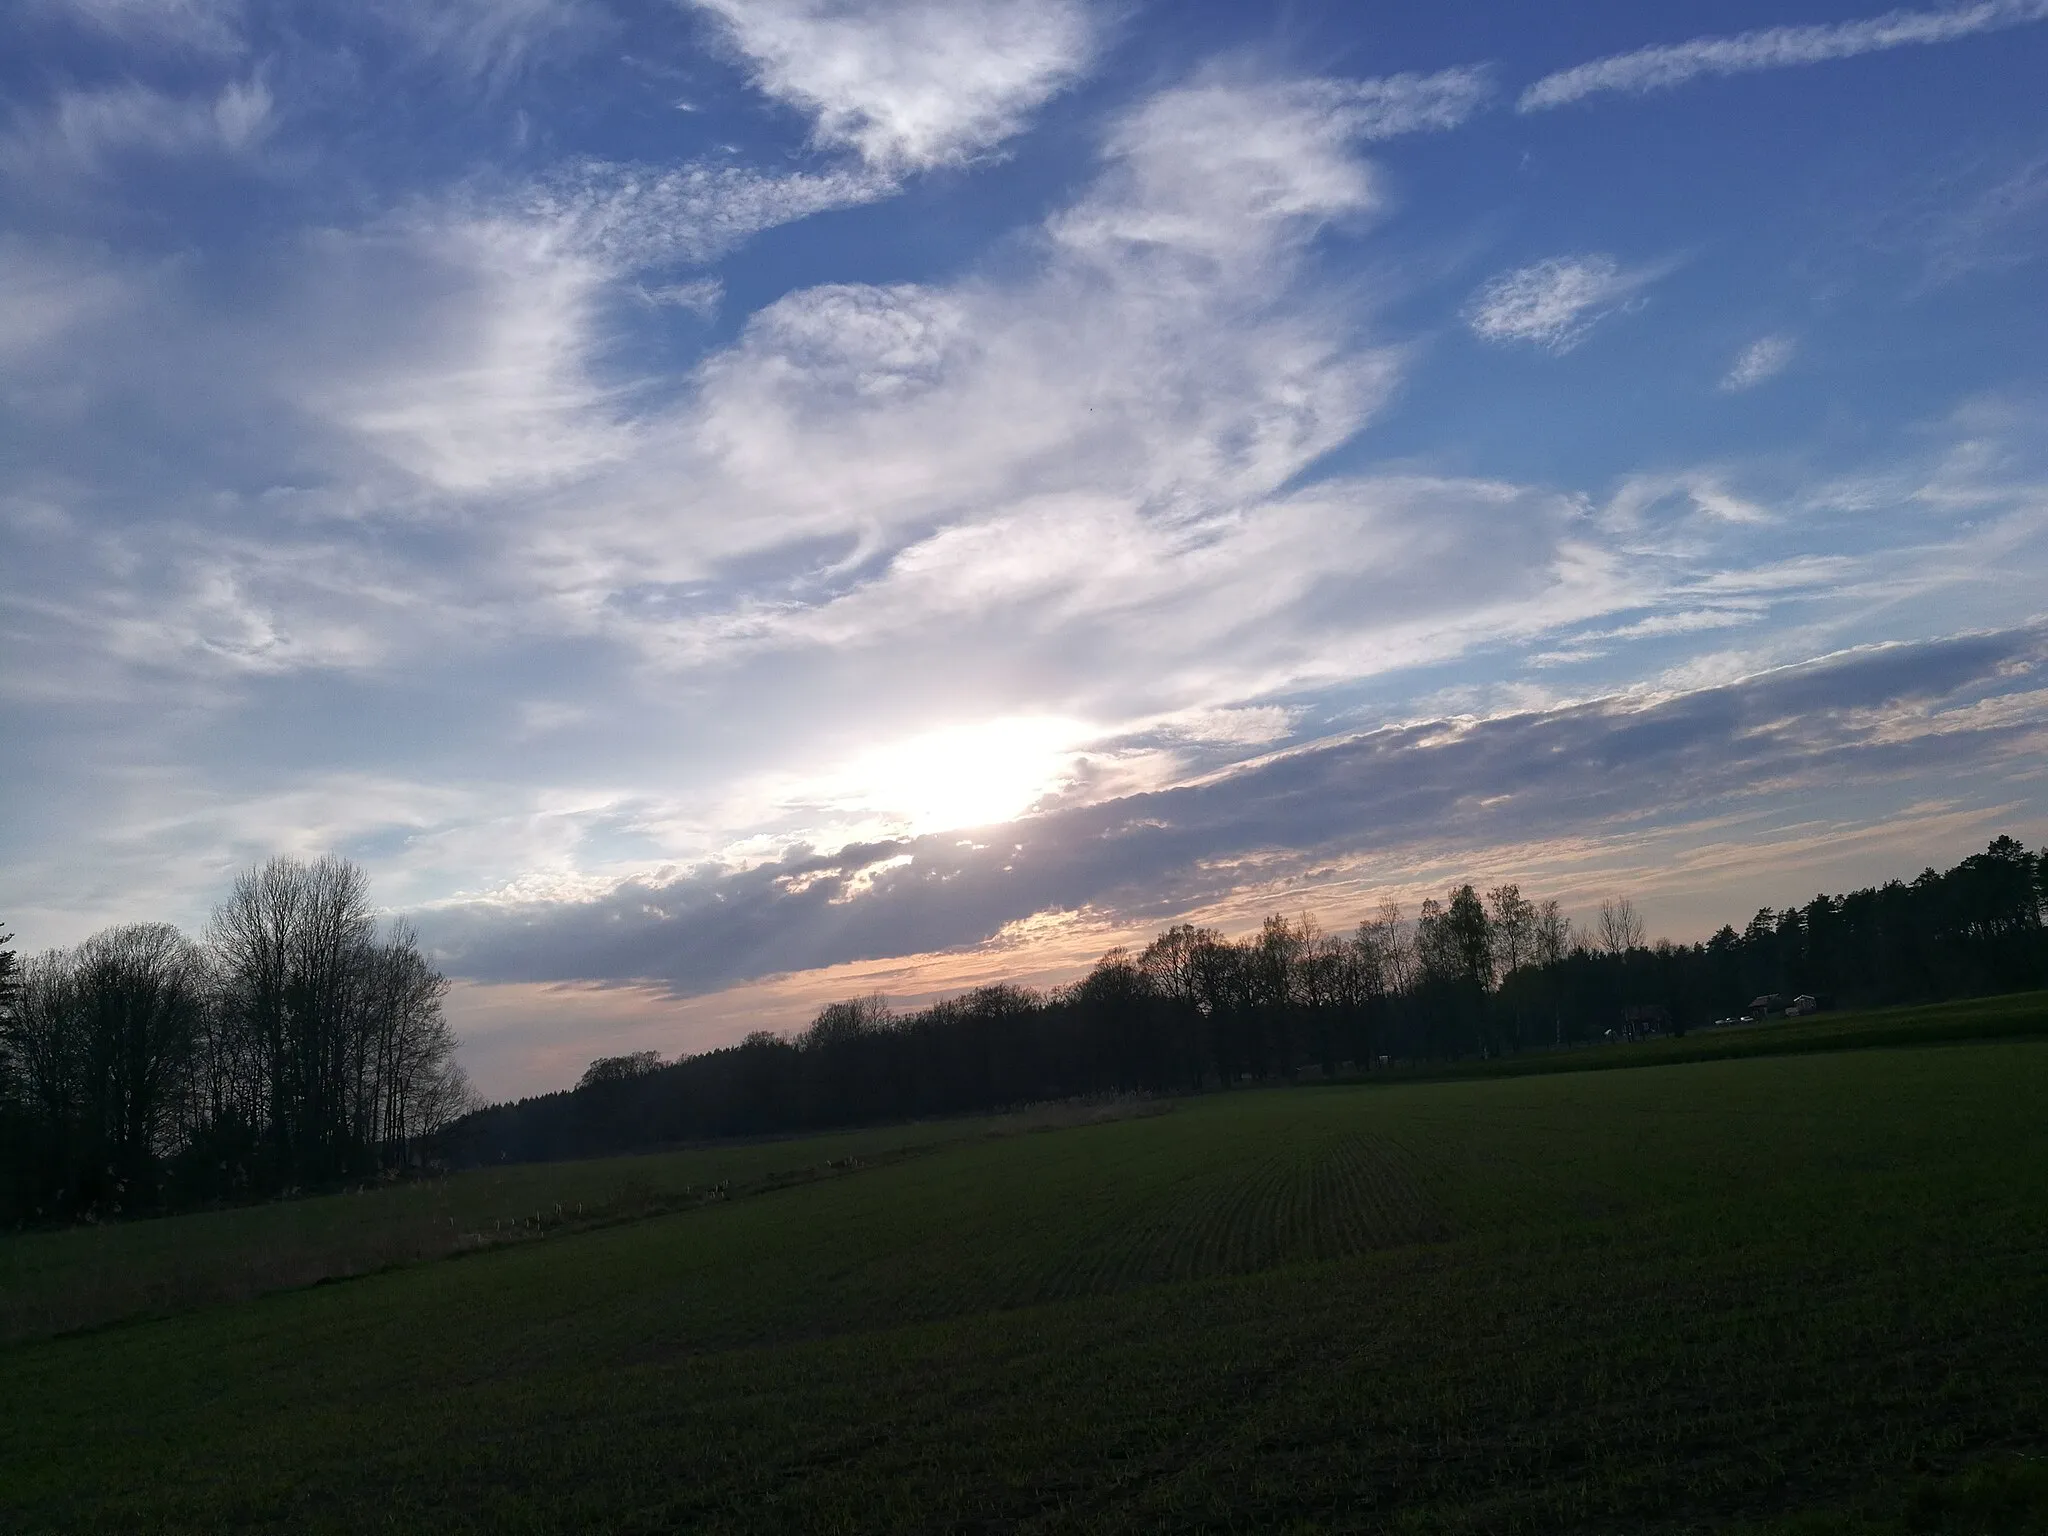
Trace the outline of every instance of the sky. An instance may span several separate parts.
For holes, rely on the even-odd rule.
[[[701,1051],[869,990],[905,1005],[999,978],[1049,985],[1177,920],[1241,931],[1276,910],[1347,927],[1379,902],[1511,879],[1581,915],[1628,893],[1657,933],[1689,941],[1757,909],[1958,860],[1996,834],[2048,839],[2048,1],[1988,0],[1881,12],[1833,0],[1154,4],[1085,0],[15,0],[0,15],[0,909],[28,950],[142,919],[200,930],[236,871],[272,854],[349,856],[437,955],[471,1075],[493,1097],[549,1090],[615,1050]]]

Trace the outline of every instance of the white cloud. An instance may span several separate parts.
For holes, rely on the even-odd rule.
[[[1568,104],[1600,92],[1640,94],[1674,87],[1704,75],[1730,75],[1812,64],[1913,45],[1938,43],[2048,19],[2048,0],[1978,0],[1974,3],[1936,11],[1896,10],[1868,19],[1844,23],[1766,28],[1725,37],[1707,37],[1615,55],[1546,76],[1526,89],[1518,101],[1519,111],[1530,112]]]
[[[1576,348],[1598,321],[1629,302],[1664,269],[1625,270],[1611,254],[1553,257],[1498,276],[1482,287],[1468,305],[1464,315],[1473,334],[1492,342],[1528,342],[1560,354]]]
[[[1113,132],[1100,181],[1045,226],[1035,273],[1004,284],[971,278],[947,287],[832,285],[795,292],[753,316],[736,345],[705,363],[696,393],[670,416],[643,421],[635,458],[614,477],[580,490],[573,533],[541,529],[534,564],[558,572],[585,612],[612,612],[608,593],[629,584],[704,580],[729,558],[817,539],[855,539],[871,552],[897,548],[901,532],[994,524],[1027,504],[1056,519],[1078,504],[1136,505],[1155,518],[1197,514],[1266,494],[1360,427],[1392,384],[1393,354],[1361,345],[1351,315],[1297,286],[1303,253],[1319,228],[1372,213],[1379,193],[1354,144],[1370,125],[1333,93],[1269,84],[1229,86],[1211,82],[1150,100]],[[689,651],[778,620],[780,598],[765,594],[648,634],[690,633]]]
[[[314,248],[316,302],[331,309],[332,368],[310,384],[304,397],[318,413],[368,437],[388,459],[441,489],[467,494],[533,483],[554,483],[622,457],[634,443],[632,385],[605,382],[602,364],[618,323],[611,310],[618,299],[715,312],[722,289],[713,277],[668,284],[631,281],[645,273],[711,261],[768,227],[888,194],[891,183],[860,170],[771,175],[736,166],[699,163],[668,171],[594,161],[574,164],[496,204],[461,197],[419,207],[362,234],[325,236]]]
[[[1460,69],[1429,76],[1408,75],[1373,81],[1240,81],[1219,74],[1152,98],[1114,130],[1105,149],[1111,172],[1095,193],[1055,221],[1056,236],[1071,249],[1099,249],[1106,261],[1142,259],[1150,248],[1219,260],[1262,259],[1274,240],[1298,220],[1319,224],[1367,213],[1380,202],[1370,165],[1349,151],[1356,142],[1457,126],[1482,104],[1491,89],[1484,71]]]
[[[851,148],[876,169],[897,173],[963,162],[1018,133],[1041,104],[1079,79],[1094,59],[1097,23],[1080,0],[794,0],[690,0],[719,19],[751,65],[759,89],[813,117],[819,145]]]
[[[1603,611],[1636,598],[1592,551],[1572,548],[1573,507],[1563,499],[1490,482],[1382,477],[1327,482],[1299,494],[1170,522],[1108,505],[1032,506],[997,520],[950,528],[903,550],[876,581],[780,622],[778,639],[838,647],[920,645],[940,630],[966,635],[993,618],[1010,643],[1057,649],[1085,638],[1123,663],[1114,678],[1081,672],[1059,681],[1092,712],[1128,720],[1142,709],[1186,710],[1361,677],[1453,656],[1469,645]],[[1464,574],[1456,586],[1440,586],[1429,574],[1450,567]]]
[[[1723,392],[1738,392],[1752,388],[1780,374],[1790,363],[1796,351],[1796,344],[1792,338],[1781,335],[1771,335],[1759,339],[1743,349],[1721,381],[1720,387]]]
[[[859,750],[846,761],[799,773],[779,771],[740,792],[837,825],[870,825],[877,834],[919,834],[1013,820],[1064,784],[1077,751],[1102,733],[1085,722],[1061,717],[1008,716],[937,728]]]

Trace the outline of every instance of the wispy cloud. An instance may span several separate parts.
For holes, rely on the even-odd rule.
[[[130,44],[171,45],[205,53],[232,53],[242,51],[243,0],[24,0],[28,13],[77,20]]]
[[[34,241],[0,233],[0,369],[66,335],[78,323],[111,310],[130,292],[128,284],[112,269],[105,252],[76,243]]]
[[[1789,336],[1769,335],[1752,342],[1740,352],[1718,386],[1722,391],[1732,393],[1747,390],[1765,382],[1783,372],[1795,355],[1797,343]]]
[[[272,92],[260,73],[205,95],[177,96],[133,82],[102,89],[66,89],[59,92],[47,113],[18,116],[13,130],[0,144],[0,170],[24,179],[99,173],[116,157],[128,154],[167,158],[204,154],[244,155],[259,148],[274,129]]]
[[[1561,354],[1578,346],[1601,319],[1627,304],[1666,268],[1625,269],[1612,255],[1597,254],[1553,257],[1498,276],[1482,287],[1467,305],[1464,318],[1475,335],[1492,342],[1527,342]]]
[[[2037,153],[2017,165],[2002,169],[1990,180],[1975,166],[1960,174],[1951,171],[1932,180],[1915,208],[1880,231],[1880,239],[1925,254],[1928,287],[1941,286],[1978,274],[2007,271],[2039,261],[2048,251],[2048,157]]]
[[[1382,202],[1372,167],[1355,152],[1359,142],[1454,127],[1482,105],[1490,89],[1484,70],[1456,69],[1429,76],[1407,75],[1371,81],[1247,79],[1220,69],[1146,100],[1111,129],[1104,146],[1105,176],[1092,192],[1053,220],[1054,237],[1068,250],[1090,250],[1117,262],[1141,261],[1154,252],[1171,259],[1280,255],[1302,231],[1368,213]]]
[[[603,10],[585,0],[436,0],[429,5],[410,0],[373,0],[364,10],[405,39],[418,57],[441,63],[465,79],[488,89],[498,89],[542,58],[558,63],[575,43],[596,34],[608,22]]]
[[[609,318],[615,299],[711,312],[722,290],[714,278],[661,282],[670,270],[711,262],[765,229],[891,194],[894,182],[859,167],[778,174],[722,163],[696,163],[668,170],[587,160],[560,169],[506,197],[455,196],[420,205],[363,232],[323,237],[309,254],[326,278],[319,302],[341,307],[371,299],[331,373],[311,384],[305,399],[321,414],[367,436],[387,458],[442,489],[465,494],[561,480],[620,458],[634,442],[629,386],[605,381],[602,364],[615,330]],[[429,315],[391,309],[398,293],[432,299]]]
[[[812,116],[819,145],[851,148],[876,169],[898,174],[958,163],[985,152],[1021,130],[1039,106],[1080,78],[1094,60],[1099,25],[1084,0],[870,0],[850,4],[829,0],[687,0],[720,19],[763,92]]]
[[[505,218],[444,219],[436,209],[389,230],[319,241],[308,254],[323,282],[315,296],[333,315],[318,322],[335,354],[324,370],[305,370],[295,382],[312,412],[359,435],[389,460],[445,492],[470,493],[559,480],[620,454],[627,440],[614,390],[598,377],[599,318],[610,273],[600,260],[564,240],[553,226]],[[438,304],[420,305],[421,294],[439,288]]]
[[[588,160],[565,167],[540,180],[514,200],[512,212],[546,240],[621,273],[671,263],[699,264],[726,254],[762,231],[834,209],[855,206],[887,197],[896,189],[892,179],[860,168],[768,173],[745,166],[703,160],[671,169]]]
[[[1724,476],[1708,470],[1696,469],[1674,473],[1630,475],[1623,480],[1603,510],[1603,520],[1608,527],[1634,543],[1657,524],[1657,513],[1676,505],[1681,518],[1696,513],[1728,524],[1762,524],[1772,521],[1770,512],[1731,490]]]
[[[1368,421],[1396,377],[1397,354],[1366,344],[1355,308],[1306,280],[1305,261],[1319,230],[1371,216],[1381,199],[1361,138],[1454,120],[1481,98],[1483,86],[1461,73],[1391,85],[1208,78],[1144,101],[1109,132],[1100,177],[1044,224],[1031,267],[940,285],[830,285],[793,292],[753,316],[736,344],[706,359],[697,391],[673,415],[646,421],[636,459],[582,492],[573,546],[545,532],[533,562],[574,579],[577,610],[675,666],[771,647],[861,644],[952,612],[1019,615],[1043,597],[1068,618],[1166,601],[1162,581],[1227,582],[1252,559],[1271,570],[1294,540],[1313,538],[1313,508],[1249,510]],[[1324,509],[1362,526],[1389,515],[1378,491]],[[1475,517],[1511,516],[1491,486],[1469,494]],[[691,592],[687,603],[620,600],[659,585]],[[820,542],[831,540],[845,571],[820,575]],[[1219,602],[1218,621],[1255,610]]]
[[[642,303],[654,308],[672,308],[691,313],[708,320],[715,318],[724,300],[724,284],[717,277],[701,277],[678,283],[635,286],[634,297]]]
[[[1332,112],[1353,124],[1360,137],[1373,141],[1419,132],[1445,131],[1461,126],[1494,95],[1492,70],[1484,66],[1465,66],[1426,75],[1410,73],[1370,80],[1320,82],[1316,88],[1326,93]]]
[[[1895,10],[1873,18],[1845,23],[1766,28],[1724,37],[1707,37],[1610,56],[1546,76],[1528,87],[1519,98],[1518,109],[1526,113],[1565,105],[1602,92],[1641,94],[1672,88],[1704,75],[1731,75],[1818,63],[1914,45],[1935,44],[2048,19],[2048,0],[1980,0],[1976,3],[1932,11]]]

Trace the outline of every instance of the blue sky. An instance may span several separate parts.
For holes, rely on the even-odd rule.
[[[1236,927],[1280,907],[1344,924],[1380,897],[1511,877],[1580,911],[1628,890],[1661,932],[1688,939],[1758,906],[1959,857],[1996,831],[2048,834],[2048,435],[2048,0],[1876,12],[1841,4],[1355,6],[536,0],[252,6],[226,0],[22,0],[0,18],[0,763],[0,912],[32,948],[147,916],[198,926],[235,868],[272,852],[349,854],[443,956],[471,1070],[497,1094],[552,1085],[602,1050],[700,1048],[872,987],[906,1001],[997,976],[1057,981],[1104,948],[1184,917]]]

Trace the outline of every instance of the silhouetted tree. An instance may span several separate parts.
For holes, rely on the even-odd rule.
[[[20,985],[20,966],[17,954],[13,948],[14,935],[6,930],[4,923],[0,923],[0,1019],[4,1019],[18,996]]]
[[[1064,1002],[1102,1055],[1103,1072],[1120,1092],[1164,1089],[1174,1082],[1173,1053],[1168,1047],[1161,1006],[1148,974],[1121,946],[1106,952],[1086,977],[1065,993]]]
[[[586,1089],[606,1084],[622,1082],[645,1076],[658,1070],[663,1065],[658,1051],[644,1050],[636,1052],[593,1060],[579,1079],[577,1089]]]
[[[46,950],[20,968],[16,994],[0,1023],[0,1078],[6,1084],[15,1119],[12,1193],[18,1208],[35,1215],[65,1214],[74,1206],[82,1160],[81,1145],[85,1095],[85,1074],[76,1022],[74,977],[67,954]]]
[[[454,1057],[455,1041],[441,1008],[447,985],[402,923],[379,937],[361,871],[336,859],[309,865],[278,859],[240,877],[201,947],[163,923],[106,929],[70,951],[47,951],[21,968],[19,990],[0,1011],[0,1152],[5,1159],[0,1215],[54,1216],[87,1211],[115,1213],[163,1201],[208,1199],[402,1166],[419,1156],[421,1140],[477,1106]]]
[[[206,965],[198,948],[168,924],[144,924],[110,929],[86,941],[72,956],[71,997],[76,1016],[71,1025],[79,1057],[83,1150],[92,1167],[83,1200],[119,1209],[124,1202],[153,1201],[158,1160],[174,1152],[193,1119],[189,1089],[206,1000]]]
[[[156,1201],[160,1159],[176,1150],[193,1119],[190,1092],[193,1048],[206,1002],[203,960],[194,946],[166,924],[107,929],[72,951],[51,951],[36,957],[25,970],[19,999],[0,1023],[0,1072],[11,1084],[18,1111],[22,1184],[16,1190],[34,1214],[100,1209],[116,1211]]]
[[[206,1095],[221,1121],[252,1131],[265,1178],[295,1182],[325,1181],[406,1160],[417,1141],[465,1107],[466,1089],[453,1057],[454,1041],[441,1010],[447,983],[420,954],[415,937],[402,926],[380,941],[361,868],[330,856],[309,864],[279,857],[241,875],[209,925],[208,942],[217,974],[216,1006],[201,1057],[220,1078],[207,1084]]]

